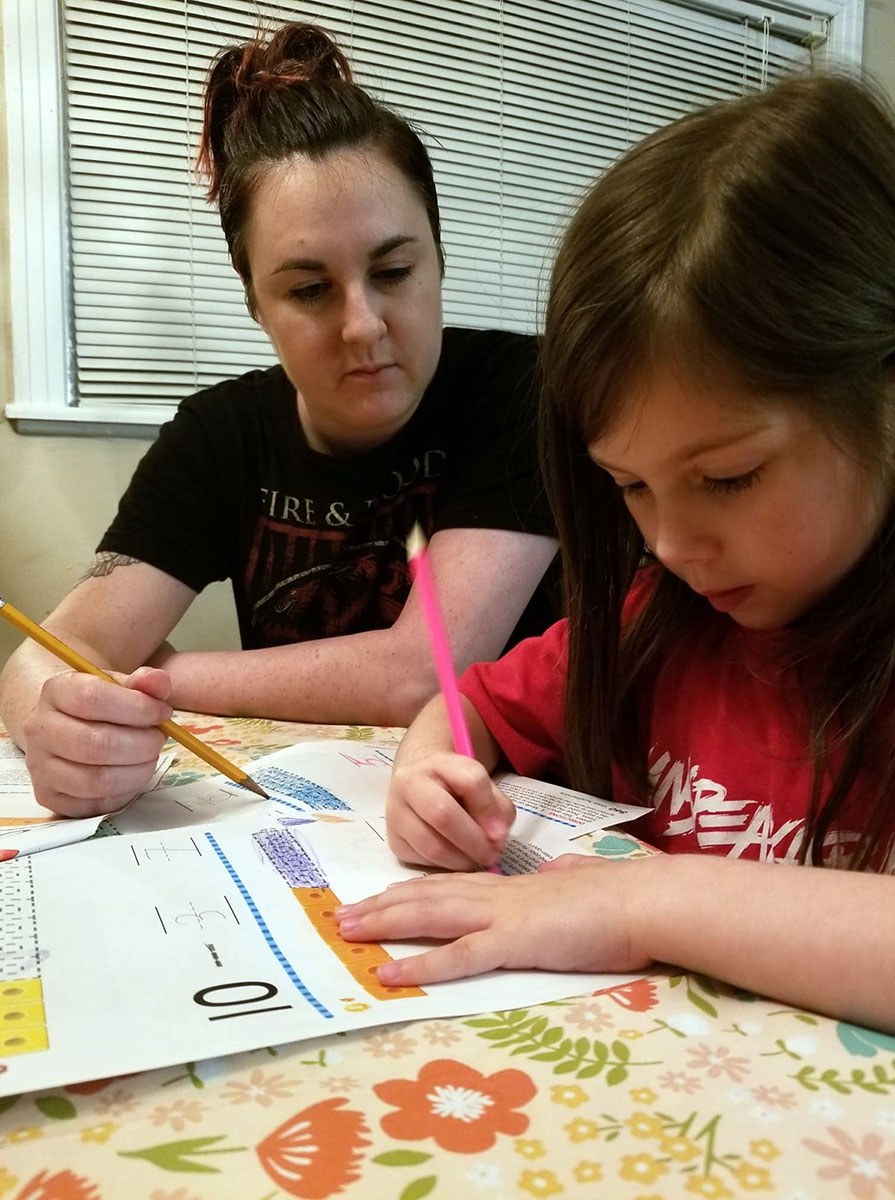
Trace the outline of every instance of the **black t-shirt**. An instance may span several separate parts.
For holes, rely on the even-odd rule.
[[[244,649],[271,646],[389,627],[401,611],[411,588],[404,541],[415,520],[427,535],[451,527],[505,529],[552,535],[553,526],[539,476],[535,443],[534,338],[508,332],[446,329],[437,371],[412,417],[392,439],[369,452],[343,457],[316,452],[308,445],[298,416],[295,390],[279,365],[218,384],[185,400],[141,461],[98,550],[130,555],[162,570],[199,592],[213,580],[232,579]],[[542,631],[555,618],[551,583],[544,581],[511,640]]]

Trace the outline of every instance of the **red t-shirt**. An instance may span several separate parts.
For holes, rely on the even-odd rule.
[[[655,785],[652,813],[628,828],[658,847],[671,852],[700,851],[768,861],[794,860],[799,852],[813,781],[813,767],[807,747],[808,720],[801,694],[792,678],[781,676],[774,659],[781,633],[743,630],[727,616],[712,612],[698,630],[670,656],[658,674],[649,713],[649,769]],[[567,664],[567,626],[560,620],[539,637],[525,640],[497,662],[473,665],[461,678],[461,689],[472,702],[515,771],[523,775],[564,777],[564,694]],[[864,771],[852,789],[847,807],[824,843],[830,861],[844,866],[863,824],[862,816],[875,794]],[[626,601],[624,619],[629,621],[645,600],[655,576],[642,571]],[[614,769],[614,800],[625,803],[642,803],[620,772]]]

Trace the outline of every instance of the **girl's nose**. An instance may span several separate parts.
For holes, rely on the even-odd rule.
[[[672,569],[708,561],[717,553],[717,540],[710,529],[703,524],[686,518],[683,513],[669,514],[656,522],[646,539],[660,562]]]
[[[381,308],[382,298],[368,292],[366,288],[361,286],[347,290],[342,323],[342,338],[345,343],[366,345],[377,342],[386,331],[386,325]]]

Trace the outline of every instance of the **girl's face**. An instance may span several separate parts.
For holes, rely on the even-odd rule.
[[[381,445],[410,419],[435,371],[440,354],[442,325],[440,265],[426,211],[416,191],[397,168],[375,152],[355,149],[332,153],[320,162],[301,157],[268,171],[254,194],[246,241],[256,313],[297,393],[300,419],[311,447],[326,453],[356,453]]]
[[[592,459],[611,474],[643,536],[660,562],[718,609],[746,628],[773,629],[788,625],[821,599],[856,563],[879,529],[885,508],[882,490],[864,465],[828,437],[812,418],[795,405],[756,405],[748,394],[726,385],[715,394],[669,371],[658,371],[626,399],[615,427],[588,447]]]

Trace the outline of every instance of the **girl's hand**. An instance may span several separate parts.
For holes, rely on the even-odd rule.
[[[43,683],[38,702],[24,724],[26,760],[37,802],[56,813],[71,817],[84,817],[118,810],[150,780],[166,736],[157,726],[173,712],[166,699],[170,691],[170,679],[164,671],[142,667],[131,675],[114,675],[119,683],[112,683],[84,673],[66,672],[53,675]]]
[[[437,866],[454,870],[467,870],[496,864],[515,816],[514,804],[494,785],[486,768],[478,761],[456,753],[437,752],[402,765],[400,759],[393,772],[386,805],[386,816],[389,845],[399,859],[411,863]]]
[[[652,962],[639,933],[641,915],[647,910],[661,857],[620,864],[568,854],[537,874],[503,877],[485,873],[434,876],[395,884],[380,894],[337,910],[341,934],[348,941],[400,941],[421,938],[445,939],[446,944],[422,954],[394,961],[379,968],[379,980],[388,985],[418,985],[478,974],[498,968],[533,968],[562,971],[633,971],[647,968]]]

